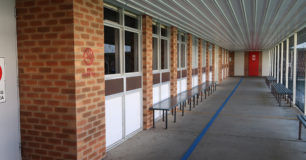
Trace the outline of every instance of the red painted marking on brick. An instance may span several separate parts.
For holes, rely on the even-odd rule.
[[[94,54],[94,53],[91,48],[86,48],[84,51],[83,56],[83,60],[86,65],[92,65],[94,61],[94,57],[95,59]]]
[[[0,82],[2,78],[2,67],[0,65]]]

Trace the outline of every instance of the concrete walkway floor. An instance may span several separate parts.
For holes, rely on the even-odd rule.
[[[207,132],[193,151],[189,159],[222,160],[306,160],[306,130],[303,129],[302,137],[305,139],[301,141],[297,141],[298,127],[298,123],[295,116],[299,113],[296,108],[291,108],[286,105],[279,107],[276,101],[265,84],[263,78],[245,78],[238,88]],[[173,117],[169,115],[169,125],[167,130],[163,129],[165,123],[158,121],[155,129],[146,130],[139,133],[118,146],[107,153],[106,160],[162,160],[181,159],[184,154],[228,96],[240,79],[238,78],[229,78],[218,86],[216,92],[194,108],[189,112],[188,110],[183,118],[178,112],[177,122],[173,123]]]

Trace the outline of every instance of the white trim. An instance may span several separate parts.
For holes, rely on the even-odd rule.
[[[280,70],[280,83],[283,84],[283,43],[282,41],[280,45],[281,47],[281,58],[280,56],[281,60],[280,66],[281,64],[280,68],[281,72]]]
[[[277,71],[276,69],[277,75],[277,83],[280,83],[280,77],[279,73],[280,67],[279,61],[280,57],[279,49],[279,45],[278,44],[276,48],[277,58],[277,69],[276,67]]]
[[[277,65],[276,60],[277,62],[276,55],[276,47],[274,47],[274,78],[277,78],[277,73],[276,75],[277,71],[276,73],[276,66],[277,68],[276,63]]]
[[[289,39],[286,39],[286,88],[288,88],[288,78],[289,70],[288,72],[289,66]]]
[[[294,33],[294,60],[293,75],[293,104],[296,104],[296,99],[295,101],[296,97],[296,69],[297,55],[296,56],[297,52],[296,48],[297,42],[297,33]]]

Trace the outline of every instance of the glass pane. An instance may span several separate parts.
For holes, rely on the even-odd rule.
[[[158,68],[158,42],[157,38],[153,38],[152,42],[153,40],[153,47],[152,45],[153,49],[153,64],[152,67],[153,65],[153,70],[157,70]]]
[[[284,41],[283,44],[283,85],[286,85],[286,50],[287,44],[286,46],[287,42],[288,41]]]
[[[185,51],[185,44],[181,44],[181,68],[185,68],[186,60],[185,54],[186,56]]]
[[[281,52],[281,48],[282,50],[281,45],[278,45],[278,54],[279,58],[278,62],[279,66],[278,69],[279,83],[281,79],[280,76],[281,78],[281,68],[282,64],[281,66],[282,62],[281,59],[282,61],[281,54],[282,56]]]
[[[212,66],[212,45],[210,43],[209,48],[209,66]]]
[[[125,14],[124,16],[125,20],[124,18],[125,23],[125,27],[126,26],[133,28],[136,28],[137,30],[138,26],[138,20],[136,16],[135,17],[130,15]]]
[[[161,25],[161,36],[168,37],[167,28],[167,26]]]
[[[138,62],[139,64],[138,43],[138,34],[133,32],[125,31],[125,71],[126,73],[131,72],[137,72],[139,71]]]
[[[181,41],[184,42],[185,42],[185,37],[183,33],[181,36]]]
[[[168,42],[167,40],[163,40],[162,38],[161,43],[161,69],[168,69],[168,53],[167,55],[168,51]]]
[[[192,67],[194,68],[198,66],[197,61],[197,57],[198,53],[197,55],[198,49],[197,50],[198,43],[197,45],[197,40],[194,36],[193,38],[192,47]]]
[[[119,29],[111,28],[113,27],[104,26],[105,42],[104,40],[105,66],[105,74],[113,74],[120,73],[120,56],[119,37],[120,37],[119,33]]]
[[[179,62],[180,58],[179,51],[180,51],[179,46],[180,46],[178,42],[177,44],[177,67],[179,70],[180,66],[180,60]]]
[[[107,20],[108,20],[119,23],[119,12],[112,9],[110,9],[106,7],[104,7],[104,19]]]
[[[158,34],[158,28],[156,24],[153,24],[152,27],[152,33],[154,34]]]
[[[294,38],[293,36],[289,38],[289,63],[288,67],[289,65],[288,72],[289,72],[288,77],[288,87],[292,92],[293,90],[293,68],[294,64],[292,63],[294,63],[293,58],[294,52],[293,54],[294,50]]]
[[[202,66],[205,67],[206,65],[206,44],[207,43],[203,42],[202,49]]]
[[[297,51],[297,57],[296,72],[297,70],[296,77],[296,103],[300,110],[304,112],[305,98],[305,64],[306,46],[306,28],[303,29],[303,30],[297,33],[297,47],[296,45]]]

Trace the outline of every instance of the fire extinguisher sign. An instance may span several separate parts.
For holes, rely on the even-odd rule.
[[[0,103],[4,103],[5,101],[5,71],[4,58],[0,58]]]

